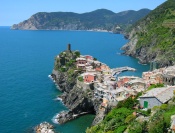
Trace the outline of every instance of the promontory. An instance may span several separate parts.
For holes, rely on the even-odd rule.
[[[118,33],[119,33],[125,28],[129,26],[138,20],[142,18],[147,15],[150,11],[149,9],[142,9],[137,11],[131,10],[115,13],[109,10],[105,9],[99,9],[94,11],[80,14],[71,12],[49,12],[51,13],[45,12],[40,12],[33,15],[27,20],[24,21],[18,24],[14,24],[11,28],[11,29],[20,30],[85,30],[108,31],[112,31]]]

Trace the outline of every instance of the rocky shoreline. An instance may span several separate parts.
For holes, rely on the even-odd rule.
[[[38,133],[55,133],[53,125],[51,125],[51,124],[47,122],[42,122],[44,123],[41,123],[34,128],[35,132]]]
[[[66,80],[61,76],[62,74],[57,73],[53,70],[52,74],[52,78],[55,82],[58,87],[59,91],[63,92],[61,96],[58,97],[58,99],[70,110],[66,111],[63,111],[58,114],[53,118],[55,122],[55,123],[62,124],[63,124],[80,116],[87,114],[94,114],[97,112],[93,109],[95,108],[97,111],[99,104],[100,106],[101,102],[100,100],[95,102],[94,99],[89,99],[86,97],[85,96],[85,92],[80,90],[83,90],[75,85],[77,84],[69,84],[69,85],[64,82],[68,81]],[[56,77],[55,74],[59,74],[57,76],[61,77],[60,78],[60,80],[54,78]],[[80,95],[77,95],[78,94]]]
[[[91,82],[83,82],[79,79],[84,72],[85,74],[85,70],[77,68],[75,68],[79,66],[76,66],[78,62],[75,62],[71,64],[72,60],[76,60],[77,58],[75,55],[76,51],[72,51],[69,49],[70,45],[68,45],[68,49],[56,56],[54,68],[51,75],[49,77],[53,80],[57,87],[62,93],[63,94],[57,98],[68,108],[68,111],[63,111],[58,114],[54,116],[53,121],[56,123],[63,124],[80,116],[87,114],[95,114],[95,117],[91,125],[95,125],[102,121],[107,113],[110,111],[113,106],[116,106],[117,102],[112,100],[108,103],[105,102],[105,98],[101,97],[96,97],[96,93],[94,90],[98,88],[94,87],[99,83],[100,84],[106,80],[109,84],[116,84],[115,74],[118,74],[124,71],[130,70],[131,71],[135,71],[135,69],[128,67],[123,67],[114,69],[110,69],[106,64],[102,65],[107,69],[107,72],[109,69],[110,74],[100,74],[103,72],[99,72],[94,69],[90,69],[90,71],[93,71],[98,74],[102,77],[104,81],[100,81],[100,79],[97,80],[99,81]],[[102,64],[101,62],[92,60],[92,61],[97,63]],[[69,66],[65,72],[66,65],[67,67],[69,63]],[[99,65],[95,66],[92,62],[92,65],[97,68],[98,66]],[[109,87],[115,87],[115,85],[114,86],[109,85]],[[81,57],[77,57],[80,59],[82,59]],[[89,58],[92,56],[88,56]],[[105,79],[105,75],[107,76]],[[111,97],[111,95],[108,96]],[[110,78],[109,80],[107,79]]]

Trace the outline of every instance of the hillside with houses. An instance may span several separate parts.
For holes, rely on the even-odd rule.
[[[163,115],[170,111],[174,113],[168,113],[168,117],[167,115],[165,125],[162,130],[170,130],[170,118],[175,112],[174,104],[175,76],[175,66],[167,67],[156,69],[156,67],[152,68],[153,71],[143,72],[142,77],[128,76],[120,76],[120,73],[124,71],[135,71],[134,68],[127,67],[115,68],[111,69],[108,65],[99,61],[95,58],[90,55],[81,55],[79,51],[72,51],[69,43],[68,48],[57,56],[56,55],[54,69],[51,76],[58,86],[63,93],[60,97],[62,101],[69,109],[69,111],[64,111],[55,116],[55,120],[61,124],[67,122],[80,116],[88,113],[92,113],[96,114],[95,118],[92,124],[94,126],[88,129],[87,128],[87,133],[93,133],[102,131],[107,132],[109,131],[114,132],[118,132],[118,130],[129,132],[135,129],[131,129],[131,125],[133,122],[138,124],[143,130],[143,123],[148,125],[147,131],[151,130],[155,131],[153,127],[149,127],[150,120],[155,114],[159,113],[159,115],[165,119]],[[118,120],[115,115],[119,114],[115,113],[121,110],[126,110],[127,114],[123,114],[124,116]],[[121,120],[124,121],[120,125],[116,125]],[[109,124],[105,124],[106,121]],[[171,127],[173,128],[173,124]]]

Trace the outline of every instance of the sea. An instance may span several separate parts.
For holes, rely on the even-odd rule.
[[[126,72],[121,75],[128,75],[141,76],[143,71],[149,71],[149,65],[143,65],[139,64],[137,59],[127,56],[121,54],[123,51],[119,49],[128,42],[122,34],[113,34],[109,32],[75,31],[62,31],[40,30],[33,31],[27,30],[10,30],[10,27],[0,27],[0,98],[0,133],[31,133],[34,127],[42,122],[46,121],[49,122],[55,126],[57,132],[62,133],[84,133],[86,129],[90,126],[95,116],[90,114],[78,118],[62,125],[56,124],[52,121],[53,117],[59,112],[67,109],[62,103],[61,101],[56,100],[56,97],[61,94],[52,80],[47,76],[51,74],[54,64],[54,58],[62,51],[67,50],[67,44],[71,43],[71,49],[80,51],[82,55],[91,55],[107,65],[111,68],[115,68],[125,66],[130,66],[138,70],[135,72]]]

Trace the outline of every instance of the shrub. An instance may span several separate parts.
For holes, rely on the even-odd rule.
[[[162,104],[160,107],[161,110],[166,110],[168,106],[167,104]]]
[[[159,110],[161,108],[159,106],[155,106],[151,109],[154,111]]]
[[[163,113],[162,111],[159,111],[157,112],[152,116],[148,125],[148,132],[151,133],[164,133],[165,128],[164,124],[164,120]]]
[[[126,108],[132,109],[135,103],[135,99],[132,99],[130,96],[129,98],[125,99],[127,100],[121,101],[117,104],[117,108],[125,107]]]
[[[127,133],[142,133],[142,125],[137,121],[135,121],[131,123],[129,127],[129,132]]]
[[[128,124],[136,118],[136,116],[132,114],[130,115],[128,115],[125,120],[125,123],[129,123]]]
[[[80,57],[80,52],[78,51],[73,52],[75,53],[76,57]]]
[[[149,86],[147,90],[150,90],[154,88],[164,87],[164,84],[154,84],[150,86],[150,88]]]
[[[122,133],[126,130],[127,126],[122,126],[118,127],[118,128],[114,130],[114,133]]]
[[[147,112],[148,116],[151,112],[151,109],[148,109]]]
[[[97,59],[98,58],[94,58],[95,62]]]
[[[82,76],[78,77],[78,80],[82,82],[84,81]]]
[[[61,72],[65,72],[66,70],[66,68],[65,67],[61,67],[60,70]]]
[[[175,113],[175,106],[173,106],[173,107],[169,109],[169,110],[165,112],[163,116],[164,116],[164,119],[167,129],[170,125],[170,121],[171,117],[170,119],[171,115],[174,115]]]

